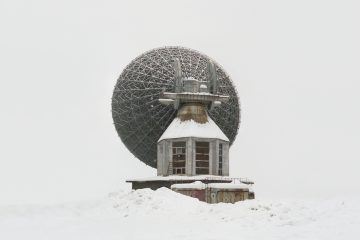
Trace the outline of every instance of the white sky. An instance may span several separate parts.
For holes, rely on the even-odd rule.
[[[359,89],[360,83],[360,4],[356,1],[170,1],[28,1],[0,0],[0,203],[47,203],[94,198],[126,186],[123,182],[126,177],[145,177],[154,175],[155,171],[134,158],[120,141],[113,125],[110,111],[112,91],[119,74],[131,60],[146,50],[167,45],[178,45],[199,50],[219,62],[232,78],[238,89],[242,106],[242,122],[237,140],[231,149],[230,162],[231,175],[252,178],[256,183],[256,196],[310,197],[348,194],[360,191],[360,127]]]

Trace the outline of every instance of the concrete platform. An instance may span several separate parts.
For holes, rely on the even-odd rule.
[[[149,188],[155,190],[159,188],[164,187],[171,189],[171,185],[176,184],[188,183],[192,183],[196,181],[199,181],[205,184],[216,183],[230,183],[236,181],[245,184],[254,184],[251,180],[239,178],[234,178],[221,176],[209,175],[184,176],[178,175],[171,175],[169,176],[160,176],[145,178],[133,179],[129,179],[125,181],[128,183],[132,183],[132,189],[136,190],[137,189]]]

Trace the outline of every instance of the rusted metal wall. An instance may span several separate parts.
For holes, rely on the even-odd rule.
[[[228,203],[233,203],[249,199],[249,191],[244,189],[214,189],[211,188],[207,189],[208,194],[207,195],[207,202],[210,203],[217,203],[221,202]]]
[[[219,202],[228,203],[234,203],[239,201],[243,201],[249,199],[254,199],[254,194],[245,189],[219,189],[207,188],[202,190],[192,189],[178,189],[173,191],[175,191],[182,194],[199,199],[201,201],[203,201],[209,203],[221,203]]]

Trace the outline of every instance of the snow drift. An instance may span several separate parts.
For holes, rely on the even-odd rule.
[[[253,200],[229,204],[220,203],[212,205],[201,202],[196,199],[184,196],[167,189],[163,188],[156,191],[146,189],[134,191],[121,191],[110,194],[108,198],[96,201],[63,204],[54,206],[6,206],[0,207],[0,239],[44,239],[61,240],[77,239],[179,239],[323,239],[360,239],[360,216],[359,197],[355,197],[343,199],[315,200],[270,200]]]

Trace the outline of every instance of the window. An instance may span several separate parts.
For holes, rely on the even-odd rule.
[[[172,147],[172,157],[173,163],[172,161],[173,169],[173,174],[185,174],[186,146],[186,142],[173,142]]]
[[[219,163],[218,168],[218,175],[222,175],[223,163],[223,144],[220,143],[219,146],[219,159],[218,163],[219,161],[218,165]]]
[[[209,142],[196,142],[196,160],[195,158],[196,166],[196,174],[209,174]]]

